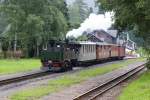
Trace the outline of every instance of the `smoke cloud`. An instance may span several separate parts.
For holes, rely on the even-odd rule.
[[[112,11],[111,13],[109,12],[110,13],[105,13],[105,15],[99,14],[98,15],[94,14],[90,14],[89,18],[88,18],[82,23],[78,29],[74,29],[68,32],[66,36],[69,37],[71,36],[78,37],[82,35],[84,31],[92,31],[98,29],[102,29],[106,31],[107,31],[108,27],[109,29],[113,23],[112,17],[113,15]]]

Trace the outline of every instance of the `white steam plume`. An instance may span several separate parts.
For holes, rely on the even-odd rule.
[[[106,30],[111,27],[112,23],[113,23],[112,19],[113,13],[111,12],[112,13],[108,12],[110,13],[105,13],[105,15],[100,14],[98,15],[94,14],[90,14],[89,18],[88,18],[82,23],[78,29],[74,29],[70,31],[67,33],[67,37],[72,36],[77,37],[81,35],[82,35],[83,32],[87,30],[91,30],[92,31],[97,29],[101,29]]]

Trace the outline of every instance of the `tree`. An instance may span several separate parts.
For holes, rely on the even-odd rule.
[[[87,41],[88,40],[87,35],[84,34],[80,36],[76,39],[79,41]]]
[[[115,24],[118,28],[120,30],[124,30],[129,29],[127,30],[132,30],[136,31],[135,33],[144,40],[144,44],[143,46],[147,53],[148,58],[150,58],[150,27],[149,29],[150,23],[150,0],[99,0],[99,1],[102,5],[102,6],[105,11],[113,11],[115,15],[114,16]]]
[[[78,41],[87,41],[88,39],[88,34],[85,30],[82,35],[78,37],[77,38]]]
[[[7,16],[4,16],[1,12],[0,17],[0,23],[1,21],[0,26],[0,34],[3,32],[8,24],[5,17]]]
[[[83,0],[75,0],[75,2],[71,5],[69,5],[68,10],[69,8],[69,13],[70,17],[69,15],[71,27],[75,28],[79,27],[82,22],[87,18],[88,18],[88,17],[91,12],[90,13],[91,10]]]
[[[48,43],[48,40],[53,38],[57,39],[61,39],[65,37],[66,32],[68,28],[67,13],[66,9],[67,9],[66,5],[64,1],[64,0],[19,0],[1,0],[1,2],[0,9],[3,14],[7,16],[7,21],[11,26],[9,32],[9,37],[14,41],[14,48],[16,48],[18,43],[16,42],[20,41],[21,42],[20,45],[24,51],[26,51],[29,56],[32,57],[36,55],[38,55],[39,49],[40,46],[45,44]]]

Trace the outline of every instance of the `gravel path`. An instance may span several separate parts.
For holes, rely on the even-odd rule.
[[[112,64],[120,62],[121,61],[113,61],[115,62],[111,62],[100,64],[94,65],[90,67],[84,68],[78,67],[74,68],[74,70],[69,72],[61,73],[57,73],[50,75],[34,79],[28,80],[22,82],[16,83],[11,84],[6,86],[0,87],[0,100],[10,100],[8,99],[11,94],[15,93],[15,91],[19,91],[24,90],[29,88],[30,89],[36,87],[38,87],[48,84],[48,81],[58,78],[58,77],[63,75],[66,74],[71,74],[79,71],[80,70],[89,69],[95,67],[104,67],[106,65]],[[19,75],[21,75],[21,73],[17,74],[15,74],[11,76],[6,77],[8,76],[7,75],[2,78],[7,78],[13,77]],[[28,73],[24,73],[22,74],[26,74]],[[48,98],[47,100],[49,100]],[[3,77],[0,77],[1,78]]]
[[[86,81],[81,83],[82,84],[79,84],[72,86],[69,88],[67,88],[62,91],[55,93],[53,93],[40,99],[41,100],[71,100],[77,96],[78,96],[87,91],[105,82],[106,81],[111,79],[113,77],[111,76],[116,77],[121,74],[125,73],[134,68],[137,66],[144,64],[144,62],[137,62],[136,64],[132,64],[126,67],[119,69],[103,75],[95,77],[96,78],[92,78]],[[119,90],[118,89],[119,88],[121,87],[119,87],[118,86],[116,93],[118,94],[121,91]],[[101,99],[104,100],[106,99]]]

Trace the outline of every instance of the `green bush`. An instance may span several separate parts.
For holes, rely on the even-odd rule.
[[[0,59],[7,58],[23,58],[23,52],[20,50],[19,50],[15,52],[11,51],[7,51],[6,50],[5,55],[4,57],[4,52],[0,52]]]
[[[3,56],[3,52],[0,52],[0,59],[2,59],[4,55]]]
[[[148,59],[147,57],[147,62],[146,66],[150,71],[150,56]]]

